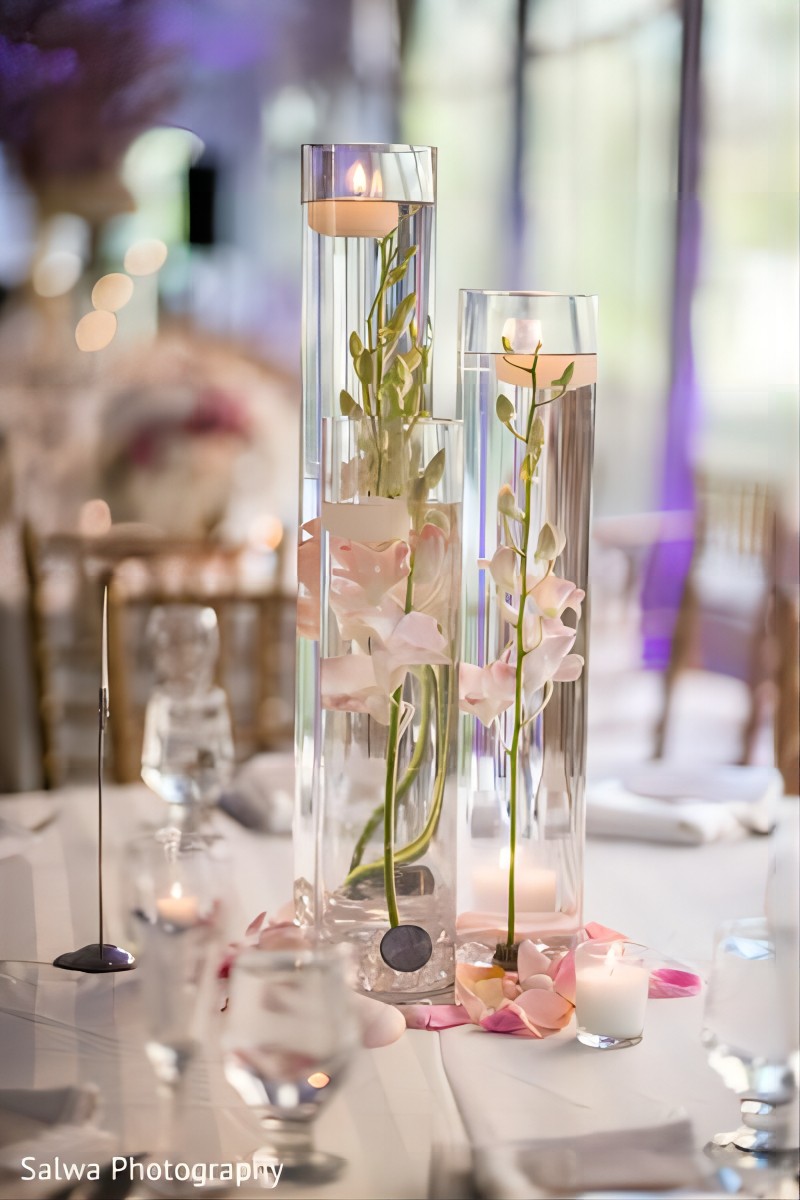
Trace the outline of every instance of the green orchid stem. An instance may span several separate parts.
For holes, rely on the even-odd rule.
[[[521,591],[516,628],[516,652],[514,726],[510,749],[510,823],[509,836],[510,846],[508,888],[508,916],[507,945],[513,946],[515,939],[515,879],[518,805],[519,743],[524,723],[523,700],[523,670],[525,653],[524,640],[524,619],[527,594],[527,569],[531,514],[532,475],[525,480],[525,500],[523,514],[521,544],[519,548]],[[529,443],[537,406],[536,397],[536,376],[539,352],[537,347],[531,369],[532,400],[526,429],[525,444]]]
[[[394,832],[396,791],[396,778],[400,708],[402,703],[402,685],[393,693],[388,736],[385,785],[384,814],[384,884],[390,924],[393,928],[400,924],[397,903],[395,872]]]
[[[418,774],[426,746],[430,719],[430,708],[432,667],[426,666],[422,679],[422,690],[419,733],[410,762],[395,791],[395,797],[398,802],[409,790]],[[374,833],[383,820],[385,804],[381,803],[373,811],[365,825],[355,846],[350,866],[350,874],[360,865],[367,846]],[[344,884],[349,883],[349,874]]]
[[[450,725],[447,719],[449,698],[446,694],[446,687],[439,676],[439,685],[437,689],[437,726],[438,732],[437,743],[438,759],[431,808],[426,824],[419,836],[413,841],[394,853],[394,865],[404,865],[416,861],[426,852],[437,829],[443,803],[450,738]],[[349,874],[344,882],[348,885],[353,884],[374,876],[386,867],[384,862],[378,860],[360,866]]]

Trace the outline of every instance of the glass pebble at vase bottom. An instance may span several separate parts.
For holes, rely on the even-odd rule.
[[[797,1057],[798,1027],[788,1028],[782,1018],[787,981],[766,919],[752,918],[725,923],[718,930],[705,1004],[702,1037],[712,1067],[740,1098],[743,1125],[733,1132],[716,1134],[707,1151],[765,1157],[770,1161],[784,1155],[794,1155],[798,1148],[798,1089],[792,1062]]]
[[[324,422],[324,494],[317,546],[307,541],[300,551],[320,556],[319,639],[319,762],[314,762],[311,743],[304,747],[301,768],[317,799],[316,890],[300,883],[301,910],[317,901],[316,927],[327,937],[359,946],[357,981],[365,991],[395,999],[433,994],[450,986],[454,976],[455,824],[455,782],[461,533],[461,424],[424,418],[413,422],[383,423],[376,434],[370,420],[341,419]]]
[[[636,1045],[642,1040],[648,996],[650,975],[645,948],[633,943],[618,941],[608,942],[588,941],[577,947],[575,957],[576,983],[576,1016],[578,1041],[595,1049],[612,1049]]]
[[[286,1177],[322,1181],[338,1174],[344,1164],[342,1159],[315,1149],[313,1142],[313,1121],[338,1087],[358,1047],[359,1035],[352,995],[352,957],[348,947],[319,944],[305,949],[249,951],[237,959],[232,970],[222,1040],[226,1077],[245,1103],[259,1112],[267,1143],[253,1155],[253,1162],[282,1163]]]
[[[588,650],[588,561],[596,370],[596,298],[588,296],[462,291],[460,302],[459,355],[459,413],[463,413],[465,432],[464,537],[459,790],[460,794],[458,930],[460,941],[485,944],[509,967],[515,961],[515,944],[528,937],[556,948],[573,945],[582,924],[587,689],[584,666]]]

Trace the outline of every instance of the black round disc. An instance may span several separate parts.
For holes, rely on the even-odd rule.
[[[390,968],[399,972],[410,973],[419,970],[429,962],[433,952],[433,944],[430,936],[424,928],[414,925],[400,925],[388,930],[381,939],[380,948],[381,957]]]

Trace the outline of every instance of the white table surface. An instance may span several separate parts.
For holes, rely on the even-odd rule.
[[[468,1026],[438,1034],[409,1031],[394,1045],[361,1054],[344,1086],[317,1122],[318,1144],[347,1158],[350,1166],[340,1181],[312,1190],[315,1197],[425,1197],[433,1177],[438,1197],[465,1195],[457,1178],[468,1161],[468,1139],[477,1148],[492,1141],[574,1134],[658,1122],[680,1108],[692,1116],[699,1145],[717,1130],[737,1125],[738,1103],[708,1066],[699,1039],[702,999],[650,1001],[645,1037],[638,1047],[608,1055],[579,1046],[570,1029],[543,1043],[491,1035]],[[103,1100],[98,1122],[115,1136],[114,1153],[138,1153],[157,1145],[156,1090],[137,1019],[136,974],[97,977],[53,972],[52,981],[37,987],[0,978],[0,1087],[47,1087],[79,1082],[98,1084]],[[763,912],[770,839],[750,838],[738,842],[688,848],[593,840],[587,847],[585,915],[670,955],[704,967],[710,955],[714,927],[721,919]],[[21,856],[0,859],[0,960],[51,960],[59,953],[95,939],[93,832],[94,798],[89,791],[59,792],[60,815]],[[292,861],[289,840],[249,834],[221,814],[216,817],[230,844],[231,929],[241,931],[262,908],[277,909],[291,893]],[[245,1161],[259,1143],[258,1124],[227,1085],[212,1040],[195,1069],[194,1135],[206,1161]],[[120,881],[121,847],[144,820],[157,817],[161,806],[143,787],[106,789],[108,940],[124,942]],[[25,796],[0,800],[0,814],[12,818]],[[309,1191],[281,1181],[280,1195],[309,1195]],[[796,822],[798,804],[786,801],[784,819]],[[264,1195],[243,1186],[230,1195]]]

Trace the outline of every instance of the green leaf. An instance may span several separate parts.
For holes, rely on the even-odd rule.
[[[498,418],[503,425],[509,425],[516,415],[516,411],[512,401],[502,393],[498,395],[496,402],[496,414]]]
[[[563,549],[566,543],[566,539],[558,527],[546,521],[540,531],[535,556],[536,560],[554,561]]]
[[[349,348],[352,358],[355,359],[363,352],[363,344],[357,332],[353,331],[350,336],[349,341]]]
[[[446,457],[446,452],[443,447],[433,457],[426,466],[424,473],[424,479],[427,489],[431,490],[435,488],[441,480],[444,474]]]
[[[416,343],[418,339],[418,330],[416,322],[413,316],[409,326],[410,337],[413,343]]]
[[[536,462],[533,455],[528,452],[524,458],[520,468],[519,476],[521,481],[525,484],[531,483],[536,467]]]
[[[393,286],[404,278],[407,272],[409,265],[411,259],[416,252],[417,246],[412,246],[406,253],[401,261],[386,275],[385,287]]]
[[[501,339],[504,350],[509,353],[513,353],[513,348],[511,343],[507,337],[504,334]]]
[[[544,443],[544,424],[540,416],[536,416],[532,424],[528,440],[527,447],[528,451],[535,455],[537,461]]]
[[[420,403],[421,389],[419,383],[414,383],[405,396],[403,402],[403,413],[408,417],[414,416]]]
[[[387,419],[399,419],[402,415],[402,397],[399,388],[394,384],[385,380],[380,389],[381,406],[380,410],[382,418]]]
[[[553,381],[551,385],[552,389],[558,389],[565,390],[571,379],[574,371],[575,364],[574,361],[567,366],[559,379]]]
[[[372,383],[373,377],[373,363],[371,353],[367,350],[363,350],[355,360],[354,365],[357,376],[362,383],[368,386]]]
[[[409,293],[397,306],[388,323],[387,327],[392,330],[393,334],[398,337],[403,333],[411,318],[414,312],[416,304],[416,293]]]
[[[362,409],[347,390],[341,389],[339,398],[340,408],[342,415],[354,419],[358,419],[364,415]]]
[[[500,514],[510,519],[520,522],[524,521],[524,514],[521,509],[517,506],[515,496],[513,491],[509,485],[505,484],[500,489],[498,493],[497,507]]]
[[[413,345],[409,350],[398,356],[404,362],[411,372],[415,371],[423,361],[423,354],[417,346]]]

